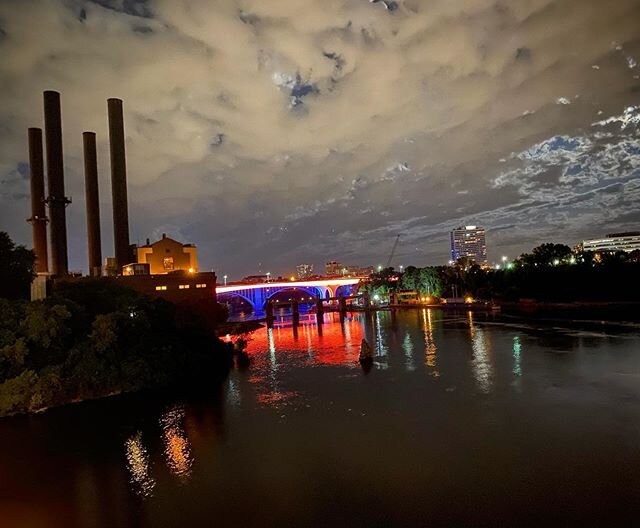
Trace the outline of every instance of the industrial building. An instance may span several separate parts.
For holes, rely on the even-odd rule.
[[[473,226],[463,226],[455,229],[450,233],[451,243],[451,260],[454,262],[462,257],[466,257],[481,265],[487,264],[487,252],[485,230],[483,227]]]
[[[147,239],[146,245],[136,247],[137,263],[149,264],[149,274],[165,274],[176,271],[184,271],[193,272],[198,271],[197,254],[197,248],[191,244],[183,244],[163,234],[159,241],[152,243]]]
[[[87,226],[88,269],[90,277],[111,276],[122,284],[143,294],[165,298],[174,302],[180,302],[207,299],[216,301],[216,276],[214,272],[198,273],[197,250],[192,244],[182,244],[163,235],[160,241],[137,248],[129,243],[129,232],[123,100],[111,98],[107,102],[113,212],[114,246],[115,257],[108,257],[102,269],[102,262],[96,136],[95,132],[83,132],[85,188]],[[31,218],[37,276],[32,285],[32,300],[45,298],[57,282],[79,280],[68,273],[66,207],[72,202],[65,195],[60,94],[54,91],[44,91],[44,110],[47,192],[45,188],[43,137],[41,128],[29,128],[28,136],[31,185]],[[49,243],[47,245],[47,226],[50,222]],[[45,206],[50,210],[47,218]]]

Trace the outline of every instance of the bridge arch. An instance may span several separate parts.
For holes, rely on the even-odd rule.
[[[254,312],[256,309],[256,305],[254,301],[248,296],[238,291],[230,291],[228,292],[221,293],[217,295],[218,301],[225,302],[225,298],[239,298],[244,300],[249,303]]]
[[[286,292],[303,292],[307,294],[314,299],[308,301],[311,302],[319,296],[324,298],[324,293],[322,288],[315,286],[303,286],[293,285],[289,287],[282,287],[275,289],[266,296],[264,303],[264,308],[266,305],[274,296],[282,294]]]
[[[349,296],[353,295],[355,289],[356,289],[357,285],[340,285],[335,288],[334,295],[332,296],[336,297],[345,296]]]

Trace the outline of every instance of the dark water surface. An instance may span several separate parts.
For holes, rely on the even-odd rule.
[[[640,522],[640,331],[635,327],[526,321],[468,313],[446,314],[439,311],[409,310],[392,317],[389,312],[349,318],[342,325],[332,313],[320,333],[312,323],[295,331],[289,326],[255,332],[249,348],[254,361],[246,371],[233,371],[222,386],[213,385],[207,396],[178,399],[134,395],[67,407],[36,416],[0,420],[0,527],[27,527],[356,526],[638,526]],[[377,357],[368,373],[356,362],[362,336],[373,344]]]

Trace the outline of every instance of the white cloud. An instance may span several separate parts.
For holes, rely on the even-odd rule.
[[[81,131],[91,129],[98,133],[104,226],[109,227],[106,97],[124,98],[133,239],[145,239],[161,225],[171,226],[200,246],[206,268],[240,263],[250,269],[255,250],[277,266],[293,265],[298,258],[323,260],[329,250],[337,259],[349,244],[335,245],[336,236],[358,248],[360,260],[377,259],[379,237],[403,221],[427,234],[460,221],[456,208],[473,211],[479,223],[523,197],[495,192],[490,183],[513,170],[512,164],[533,162],[531,157],[547,155],[547,165],[565,166],[573,156],[595,155],[593,144],[578,130],[591,127],[595,103],[609,115],[637,103],[637,95],[624,92],[630,74],[618,55],[637,56],[637,1],[623,0],[607,6],[596,0],[570,0],[566,10],[557,11],[552,0],[503,3],[496,0],[431,1],[404,0],[393,13],[363,0],[216,0],[158,0],[148,1],[25,0],[18,3],[0,2],[0,53],[9,60],[0,61],[0,93],[4,103],[0,112],[0,220],[21,242],[28,242],[26,180],[15,177],[17,164],[26,160],[25,129],[42,123],[41,90],[54,87],[62,92],[68,192],[75,198],[69,210],[74,267],[84,266],[82,183]],[[581,141],[577,152],[545,148],[545,137]],[[638,123],[636,115],[614,116],[598,123],[630,130]],[[541,169],[534,163],[521,170],[529,178],[517,188],[533,184]],[[424,258],[446,254],[446,245],[424,244]],[[557,94],[582,94],[567,113],[553,105],[573,102]],[[607,83],[594,83],[596,61],[607,73]],[[105,255],[110,253],[110,229],[105,229]],[[611,41],[624,42],[624,50],[612,50]]]

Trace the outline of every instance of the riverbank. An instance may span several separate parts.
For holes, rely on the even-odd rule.
[[[201,307],[175,305],[159,299],[150,299],[106,280],[89,280],[71,284],[44,301],[32,302],[0,300],[0,416],[43,411],[53,407],[152,388],[165,388],[187,384],[207,382],[224,377],[233,361],[233,344],[223,342],[217,338],[211,321],[219,307],[213,306],[204,314]]]

